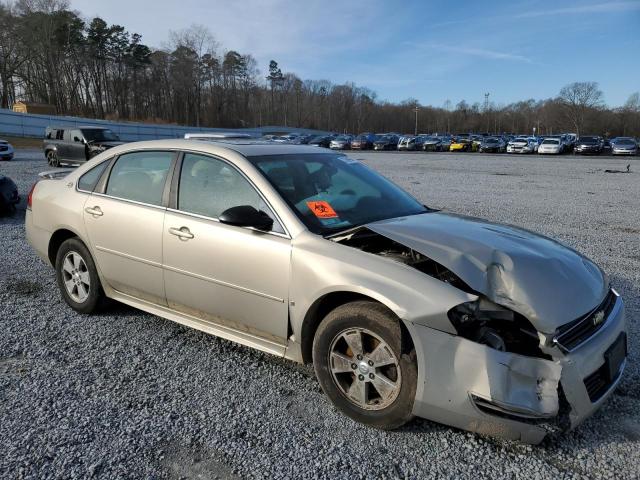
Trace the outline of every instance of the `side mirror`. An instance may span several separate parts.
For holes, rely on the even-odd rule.
[[[82,141],[79,137],[75,136],[74,137],[74,142],[82,142]]]
[[[231,207],[223,212],[219,217],[219,221],[222,223],[235,226],[246,227],[252,227],[259,230],[268,231],[273,227],[273,219],[264,212],[256,209],[252,206],[246,205]]]

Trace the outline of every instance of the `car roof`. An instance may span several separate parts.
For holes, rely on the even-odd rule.
[[[57,126],[53,125],[55,126],[49,126],[45,128],[50,129],[61,130],[82,129],[95,129],[110,130],[110,128],[108,127],[99,126],[87,125],[76,125],[70,126],[72,125],[64,126]]]
[[[160,149],[175,149],[196,150],[216,154],[221,149],[236,152],[246,157],[268,155],[334,153],[327,150],[312,146],[304,145],[281,143],[277,143],[256,139],[223,139],[212,141],[207,141],[184,139],[167,139],[165,140],[158,140],[135,142],[127,143],[120,147],[115,147],[119,150],[123,151],[135,150],[136,147],[143,149],[157,148]]]

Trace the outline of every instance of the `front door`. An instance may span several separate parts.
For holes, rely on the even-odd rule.
[[[71,130],[71,141],[68,145],[69,156],[68,159],[78,163],[86,161],[86,148],[83,136],[80,130]]]
[[[162,268],[162,233],[165,211],[163,200],[167,175],[175,156],[173,152],[141,151],[121,155],[116,161],[102,192],[94,192],[85,202],[84,219],[96,263],[107,283],[117,291],[157,304],[166,305]]]
[[[208,156],[186,153],[182,162],[175,207],[166,211],[163,234],[163,260],[166,296],[169,307],[215,325],[232,333],[242,335],[245,341],[253,342],[256,347],[279,354],[284,354],[288,325],[288,290],[290,270],[291,242],[276,219],[271,232],[260,232],[252,229],[221,224],[217,219],[224,210],[233,206],[251,205],[275,217],[251,183],[233,166],[222,160]]]

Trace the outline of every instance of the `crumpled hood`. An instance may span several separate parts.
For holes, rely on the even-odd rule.
[[[485,295],[494,302],[522,314],[541,332],[552,333],[560,326],[578,318],[596,307],[603,299],[608,288],[608,280],[603,272],[591,261],[574,250],[551,239],[520,228],[491,222],[476,218],[438,212],[398,218],[368,224],[366,228],[415,250],[448,268],[476,291]]]

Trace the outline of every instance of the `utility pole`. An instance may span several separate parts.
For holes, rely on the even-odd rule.
[[[490,92],[489,94],[488,92],[484,94],[484,113],[486,118],[487,126],[487,133],[490,127],[490,122],[488,113],[489,107],[489,98]]]
[[[418,129],[418,113],[419,109],[417,105],[416,105],[414,109],[415,115],[415,122],[414,135],[416,135],[417,137]]]

